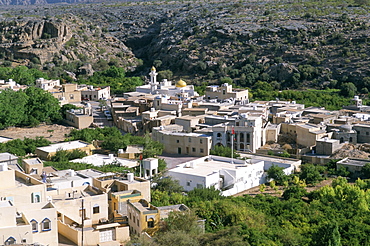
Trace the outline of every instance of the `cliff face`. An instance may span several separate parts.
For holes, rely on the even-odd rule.
[[[39,62],[41,64],[51,63],[55,61],[60,62],[82,62],[86,64],[91,64],[95,63],[101,59],[108,61],[120,54],[121,65],[127,69],[136,64],[136,59],[130,50],[118,39],[107,33],[103,33],[100,27],[92,25],[86,26],[80,19],[75,16],[69,16],[62,19],[19,18],[15,18],[4,20],[0,23],[0,52],[3,58],[10,60],[24,59],[25,65],[31,60]]]
[[[18,21],[15,20],[10,22],[2,22],[0,26],[0,51],[4,52],[8,56],[12,55],[16,59],[26,59],[36,57],[43,63],[51,59],[55,54],[59,52],[62,47],[67,41],[71,39],[72,34],[68,26],[64,23],[60,21],[60,22],[48,20],[40,20]]]

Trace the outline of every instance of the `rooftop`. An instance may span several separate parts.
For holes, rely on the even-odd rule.
[[[69,150],[81,148],[86,147],[91,144],[81,141],[77,140],[79,141],[74,141],[58,143],[43,147],[36,148],[42,151],[50,153],[55,152],[59,150]]]
[[[95,155],[88,156],[78,159],[71,160],[71,162],[78,163],[84,163],[91,164],[95,166],[101,166],[109,164],[118,164],[121,166],[134,167],[138,166],[138,164],[136,160],[130,160],[122,158],[111,156],[99,154],[93,154]]]
[[[4,153],[0,153],[0,162],[4,162],[18,159],[18,157],[12,154],[6,152]]]
[[[225,158],[224,157],[225,161],[215,160],[211,158],[204,158],[204,161],[191,161],[186,163],[180,164],[176,167],[170,170],[169,172],[184,173],[189,175],[200,176],[205,177],[219,172],[219,170],[227,169],[228,170],[234,170],[240,168],[245,168],[252,164],[257,163],[261,161],[252,161],[252,163],[247,163],[244,161],[234,159],[234,164],[231,163],[231,158]]]

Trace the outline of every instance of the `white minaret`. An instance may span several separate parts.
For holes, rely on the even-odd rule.
[[[149,74],[151,78],[150,83],[153,84],[157,84],[156,77],[158,74],[157,72],[156,74],[156,68],[153,66],[152,66],[150,74]]]

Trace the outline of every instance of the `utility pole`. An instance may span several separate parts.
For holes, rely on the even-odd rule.
[[[82,199],[82,206],[81,210],[82,224],[81,222],[82,228],[82,233],[81,242],[81,246],[85,245],[84,244],[84,230],[83,232],[84,228],[84,199]]]
[[[231,164],[234,164],[233,157],[234,143],[234,134],[235,136],[234,126],[232,126],[232,132],[231,132],[232,134],[231,138],[232,136],[231,143]]]

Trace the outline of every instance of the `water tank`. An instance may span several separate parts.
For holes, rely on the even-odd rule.
[[[360,97],[356,95],[355,97],[354,95],[354,100],[358,100],[359,98]]]
[[[155,108],[151,108],[150,111],[151,112],[155,112]]]
[[[118,153],[120,154],[125,152],[124,151],[123,149],[118,149]]]
[[[114,159],[114,154],[109,154],[109,159],[112,160]]]
[[[134,180],[134,174],[132,173],[128,173],[127,176],[128,182],[133,182]]]
[[[68,173],[70,177],[75,176],[75,171],[71,169],[70,170],[69,168]]]

